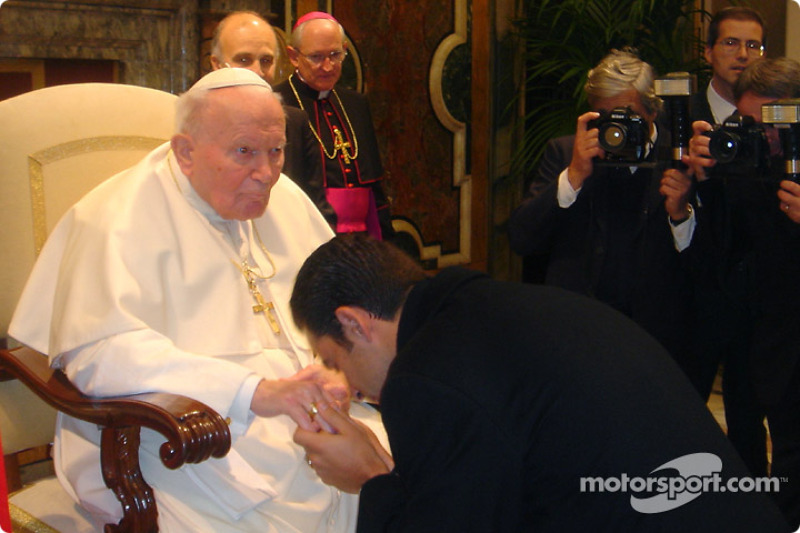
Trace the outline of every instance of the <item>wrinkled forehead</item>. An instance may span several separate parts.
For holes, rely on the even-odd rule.
[[[226,52],[230,52],[234,49],[249,47],[266,47],[273,50],[277,48],[277,39],[272,29],[262,24],[258,24],[254,20],[253,22],[240,25],[222,34],[221,41]]]
[[[334,21],[326,19],[316,19],[305,23],[300,35],[300,44],[304,47],[341,47],[344,42],[344,38],[340,25]]]
[[[620,92],[612,96],[602,97],[590,97],[589,100],[592,109],[596,111],[610,111],[615,108],[622,107],[629,107],[641,114],[643,108],[641,96],[636,89],[632,88]]]

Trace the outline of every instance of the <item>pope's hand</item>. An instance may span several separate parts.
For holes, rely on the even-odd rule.
[[[342,372],[330,369],[318,364],[313,364],[304,368],[294,375],[286,379],[292,381],[312,381],[318,384],[335,400],[346,409],[351,398],[351,392],[350,387],[345,376]]]
[[[319,431],[322,427],[315,419],[315,411],[319,406],[335,400],[318,383],[308,380],[270,380],[262,379],[259,383],[251,401],[251,411],[258,416],[271,417],[282,415],[288,415],[302,428],[309,431]]]

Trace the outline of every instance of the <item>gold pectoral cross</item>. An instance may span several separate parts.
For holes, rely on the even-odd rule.
[[[349,164],[351,159],[350,155],[348,151],[351,146],[349,142],[344,141],[342,133],[337,126],[333,126],[334,142],[334,154],[337,150],[341,151],[345,164]]]
[[[272,330],[276,335],[280,335],[280,328],[277,320],[273,313],[274,309],[273,303],[265,300],[257,285],[255,277],[256,275],[246,262],[243,262],[241,270],[247,282],[248,288],[256,302],[252,307],[254,314],[263,313],[265,316]]]

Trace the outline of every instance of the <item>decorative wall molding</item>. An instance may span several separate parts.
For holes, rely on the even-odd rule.
[[[459,47],[468,46],[468,8],[466,0],[454,0],[454,32],[445,38],[434,53],[429,72],[429,88],[431,104],[438,119],[453,135],[452,149],[453,153],[452,185],[459,190],[459,251],[442,255],[440,245],[423,246],[421,238],[411,224],[401,224],[399,229],[410,232],[420,246],[422,260],[436,259],[439,268],[447,266],[467,263],[471,262],[472,218],[472,184],[471,175],[467,173],[467,123],[455,117],[449,108],[444,90],[447,62]]]

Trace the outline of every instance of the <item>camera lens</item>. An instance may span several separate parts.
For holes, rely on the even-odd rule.
[[[738,135],[723,131],[717,131],[711,139],[709,143],[709,151],[712,157],[720,163],[729,163],[735,159],[738,152],[741,140]]]
[[[612,122],[605,125],[599,132],[599,143],[603,149],[609,152],[616,152],[625,146],[627,141],[627,131],[624,125]]]

